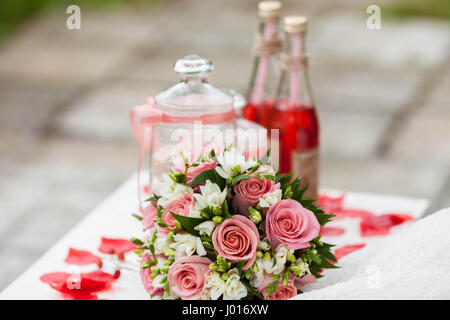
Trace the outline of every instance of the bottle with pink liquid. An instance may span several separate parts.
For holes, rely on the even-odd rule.
[[[248,103],[245,107],[243,115],[245,119],[255,122],[267,127],[269,116],[274,104],[277,84],[280,72],[279,59],[279,55],[281,51],[281,40],[279,28],[279,20],[281,8],[281,3],[277,1],[261,1],[258,5],[259,28],[253,48],[254,60],[247,96]]]
[[[305,16],[287,16],[284,20],[285,41],[281,61],[282,70],[276,96],[276,103],[270,117],[269,129],[279,129],[279,171],[283,173],[291,172],[302,179],[302,185],[310,184],[305,195],[316,198],[317,194],[319,175],[319,125],[309,79],[308,68],[308,60],[305,48],[305,37],[308,21]]]

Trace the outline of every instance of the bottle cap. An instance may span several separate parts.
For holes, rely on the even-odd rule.
[[[270,18],[279,17],[281,10],[282,4],[278,1],[263,1],[258,3],[258,15],[263,18]]]
[[[284,18],[284,31],[288,33],[294,33],[303,32],[307,30],[307,27],[308,21],[307,17],[299,15],[292,15]]]

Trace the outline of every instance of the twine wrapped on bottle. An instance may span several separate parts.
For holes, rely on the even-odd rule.
[[[264,39],[260,34],[256,34],[255,39],[252,50],[253,54],[258,56],[261,57],[269,57],[280,53],[282,49],[282,40],[277,36],[276,36],[272,39],[268,40]]]
[[[307,55],[303,54],[299,56],[295,56],[291,54],[282,53],[280,56],[281,63],[281,67],[285,70],[299,69],[303,68],[307,68],[309,63],[309,58]]]

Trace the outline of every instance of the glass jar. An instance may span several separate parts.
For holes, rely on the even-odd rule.
[[[206,155],[213,149],[219,152],[229,145],[235,143],[236,125],[234,107],[234,97],[228,90],[215,87],[207,82],[207,77],[213,69],[212,62],[197,55],[189,55],[176,61],[174,69],[180,76],[180,82],[153,97],[148,97],[147,104],[133,108],[130,113],[133,132],[141,147],[139,170],[140,171],[145,152],[150,152],[150,192],[157,193],[158,185],[162,180],[162,175],[180,166],[184,166],[184,159],[194,162],[201,155]]]

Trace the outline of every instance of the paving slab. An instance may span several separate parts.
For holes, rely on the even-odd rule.
[[[381,30],[369,30],[366,26],[367,16],[364,9],[360,11],[342,10],[332,10],[327,14],[321,15],[311,21],[310,38],[314,39],[309,47],[313,57],[327,62],[328,66],[338,63],[345,63],[357,65],[368,65],[393,71],[403,69],[420,69],[425,70],[439,66],[447,60],[447,55],[450,42],[450,32],[449,23],[444,21],[420,19],[390,20],[382,19]]]
[[[88,139],[100,139],[113,141],[123,141],[134,142],[128,117],[130,109],[135,106],[146,103],[146,97],[155,94],[169,86],[169,84],[150,80],[144,81],[139,81],[129,80],[106,85],[103,87],[77,100],[70,104],[60,113],[55,121],[54,127],[57,133],[66,136],[83,138]]]
[[[342,156],[351,159],[367,159],[375,157],[378,145],[383,137],[384,132],[391,120],[389,116],[383,115],[374,115],[365,113],[345,112],[323,110],[319,108],[319,117],[321,132],[321,140],[322,152],[324,156],[332,158]]]

